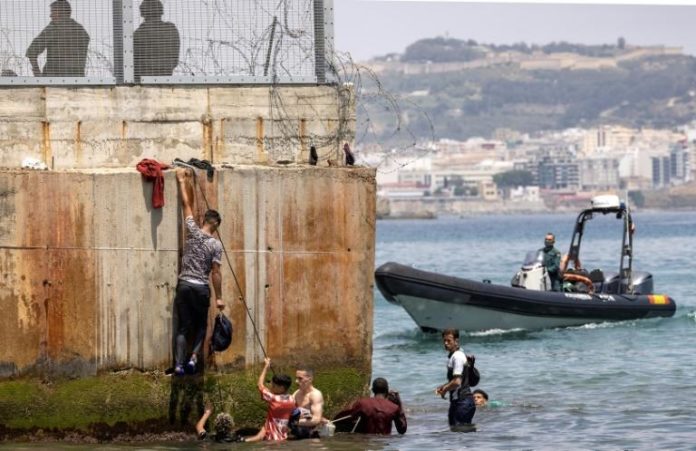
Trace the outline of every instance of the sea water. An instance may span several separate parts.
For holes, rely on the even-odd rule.
[[[373,376],[387,376],[393,388],[399,390],[409,413],[409,431],[405,437],[389,440],[389,446],[401,449],[509,448],[513,449],[696,449],[696,212],[690,212],[635,213],[634,269],[651,272],[657,293],[669,294],[679,306],[673,318],[598,323],[577,327],[540,330],[488,331],[464,334],[459,338],[465,352],[476,354],[476,364],[481,373],[480,387],[503,406],[478,410],[474,418],[477,432],[466,434],[448,432],[446,424],[447,402],[434,395],[434,388],[445,379],[445,353],[438,335],[422,333],[402,308],[388,303],[376,293]],[[543,247],[544,233],[555,232],[557,249],[567,253],[576,215],[565,215],[489,216],[438,219],[434,221],[383,221],[378,223],[376,265],[392,260],[426,270],[507,285],[528,251]],[[618,271],[621,247],[622,225],[613,215],[599,215],[586,224],[581,257],[586,268]]]
[[[131,446],[104,445],[97,449],[283,449],[370,450],[519,449],[696,449],[696,223],[696,212],[635,212],[634,269],[650,272],[654,276],[655,292],[670,295],[678,305],[675,317],[591,324],[577,327],[536,330],[488,331],[462,334],[460,341],[465,352],[475,354],[481,377],[480,385],[499,406],[476,410],[474,433],[450,432],[447,423],[448,402],[433,394],[436,387],[445,381],[446,353],[437,334],[422,333],[403,308],[387,303],[375,288],[373,377],[387,377],[392,389],[399,391],[407,412],[409,430],[404,436],[372,437],[339,434],[331,438],[299,442],[219,445],[198,442]],[[556,247],[566,253],[575,221],[575,214],[548,215],[451,217],[434,220],[390,220],[377,222],[376,266],[391,261],[456,276],[508,285],[527,252],[542,247],[545,233],[556,233]],[[621,247],[621,222],[614,217],[599,215],[587,224],[581,255],[584,267],[617,271]],[[61,446],[60,449],[91,449],[95,446]],[[48,448],[44,445],[11,446],[26,449]]]

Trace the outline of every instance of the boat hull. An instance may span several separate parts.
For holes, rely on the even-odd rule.
[[[667,295],[646,295],[566,293],[535,291],[480,282],[419,270],[395,263],[386,263],[378,268],[375,273],[376,282],[379,290],[389,302],[402,306],[418,325],[424,330],[442,330],[448,328],[470,331],[498,329],[536,329],[582,325],[587,323],[673,316],[676,307],[674,301]]]

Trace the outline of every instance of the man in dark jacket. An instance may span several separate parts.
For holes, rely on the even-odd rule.
[[[137,82],[144,76],[171,76],[179,62],[180,40],[179,32],[174,24],[170,22],[164,22],[162,18],[164,11],[161,1],[157,0],[144,0],[140,7],[140,13],[144,20],[135,32],[133,37],[134,57],[134,74]]]
[[[548,274],[552,285],[552,291],[561,291],[562,281],[562,274],[560,270],[561,256],[560,252],[554,247],[555,241],[555,235],[549,232],[545,235],[544,248],[540,249],[544,254],[543,264],[546,268]]]
[[[372,384],[372,391],[375,397],[369,398],[362,398],[357,401],[347,410],[344,410],[335,416],[339,419],[349,416],[355,421],[354,432],[370,434],[376,434],[387,435],[391,434],[392,426],[393,421],[399,434],[404,434],[407,429],[407,420],[398,393],[394,392],[390,392],[387,380],[383,378],[376,378]]]
[[[50,14],[51,22],[32,42],[26,52],[26,56],[30,62],[34,76],[39,77],[84,77],[89,43],[90,39],[88,34],[80,24],[71,18],[71,7],[67,0],[57,0],[50,4]],[[42,70],[39,66],[38,57],[46,51],[46,62]]]

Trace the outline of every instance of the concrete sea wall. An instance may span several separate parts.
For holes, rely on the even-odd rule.
[[[363,391],[369,380],[372,343],[372,274],[374,266],[375,170],[326,165],[325,159],[335,156],[343,136],[334,134],[343,127],[352,128],[334,88],[300,88],[284,100],[306,94],[320,101],[297,111],[304,121],[283,120],[274,125],[295,128],[297,135],[280,134],[275,144],[284,143],[281,151],[256,127],[262,117],[227,119],[224,135],[208,122],[219,124],[219,116],[194,117],[203,110],[214,111],[212,103],[251,96],[261,103],[268,88],[191,89],[127,92],[128,88],[96,89],[45,89],[0,91],[0,97],[13,100],[0,108],[0,167],[0,218],[0,437],[16,437],[40,429],[58,435],[74,430],[109,440],[118,432],[189,430],[205,399],[214,400],[216,410],[232,410],[238,425],[259,426],[264,412],[254,386],[264,349],[273,360],[275,370],[292,373],[299,364],[316,369],[316,385],[325,392],[329,412]],[[235,329],[232,347],[209,362],[204,377],[167,378],[162,372],[171,365],[174,293],[184,234],[175,176],[165,171],[165,207],[156,210],[151,207],[152,186],[133,167],[143,156],[170,162],[174,158],[208,158],[219,164],[211,180],[204,171],[197,171],[196,212],[201,217],[208,203],[222,214],[220,234],[232,267],[223,261],[223,295]],[[322,146],[320,167],[303,165],[304,145],[310,140]],[[54,170],[34,171],[16,168],[27,155],[44,162]],[[125,114],[143,120],[139,127],[126,125],[126,136],[119,136]],[[139,104],[138,94],[155,110],[161,109],[168,119]],[[192,101],[190,95],[203,98],[207,106]],[[333,110],[320,102],[332,99]],[[15,114],[23,107],[27,115]]]
[[[322,86],[298,87],[134,87],[60,88],[30,88],[0,89],[0,167],[19,167],[24,158],[35,158],[53,169],[132,167],[143,158],[155,156],[162,161],[170,162],[176,157],[187,159],[193,157],[209,160],[214,163],[248,164],[274,162],[278,160],[307,161],[310,145],[315,144],[321,161],[340,158],[339,145],[354,138],[355,106],[353,92],[350,87]]]

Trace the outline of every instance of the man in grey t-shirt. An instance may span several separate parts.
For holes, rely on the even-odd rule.
[[[180,168],[175,172],[180,190],[187,234],[176,293],[175,306],[178,316],[179,324],[176,334],[175,375],[183,375],[187,371],[194,374],[197,370],[206,333],[210,298],[209,277],[212,282],[217,308],[221,310],[225,307],[221,293],[221,270],[222,244],[213,236],[221,222],[220,214],[214,210],[206,211],[203,225],[199,228],[193,217],[193,186],[191,182],[191,174],[188,169]],[[188,363],[184,366],[188,343],[187,338],[192,333],[194,337],[192,350]]]

